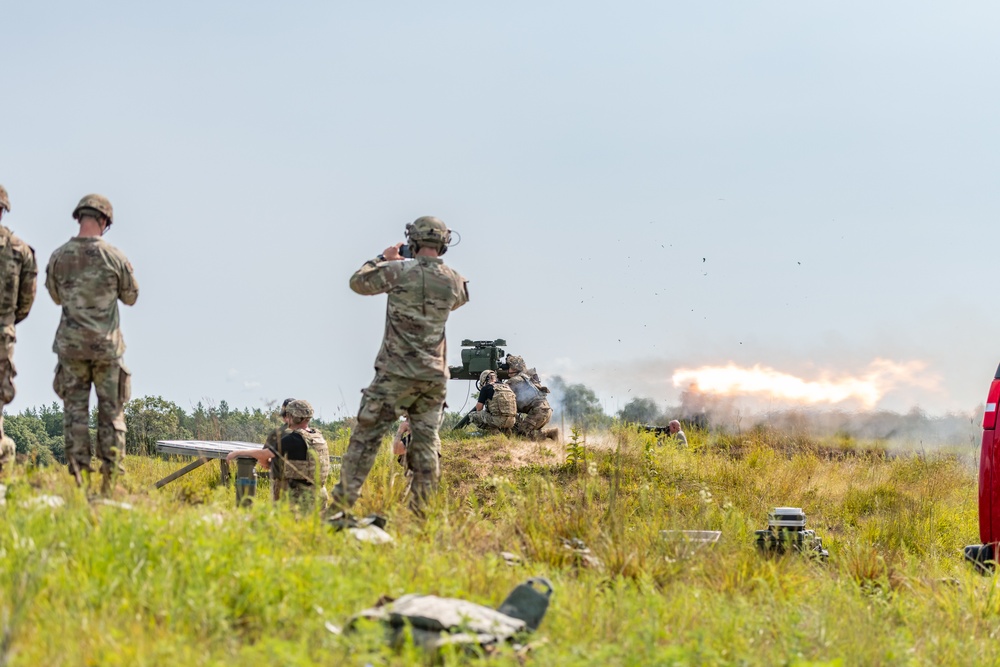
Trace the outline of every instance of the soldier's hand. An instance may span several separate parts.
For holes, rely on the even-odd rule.
[[[400,250],[402,246],[402,243],[398,243],[385,249],[382,254],[386,261],[395,261],[404,259],[400,253]]]

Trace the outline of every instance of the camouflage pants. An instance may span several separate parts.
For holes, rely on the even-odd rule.
[[[59,359],[53,385],[56,394],[64,401],[64,417],[65,451],[70,471],[89,470],[91,458],[91,443],[89,431],[89,402],[92,385],[96,391],[98,399],[98,421],[96,454],[101,463],[101,473],[109,476],[116,467],[119,473],[125,472],[122,463],[124,457],[126,425],[123,408],[131,396],[131,378],[128,370],[119,359],[97,360]]]
[[[0,410],[13,401],[15,394],[13,379],[16,375],[16,370],[11,359],[8,355],[6,358],[0,358]],[[13,466],[15,460],[16,446],[12,439],[6,436],[3,430],[3,415],[0,411],[0,472],[7,471]],[[12,347],[11,344],[5,347]]]
[[[275,456],[271,463],[271,477],[272,501],[277,502],[286,497],[294,507],[302,511],[311,512],[316,505],[317,495],[320,502],[320,510],[325,508],[329,500],[329,494],[325,486],[320,486],[318,495],[315,484],[297,479],[286,479],[283,472],[284,468],[280,457]]]
[[[340,480],[332,492],[333,502],[343,507],[353,505],[359,496],[361,488],[371,469],[383,438],[393,426],[400,415],[407,414],[412,436],[407,451],[407,464],[413,474],[411,484],[411,507],[420,510],[428,496],[436,489],[440,474],[438,459],[440,447],[439,428],[441,423],[446,395],[446,383],[444,379],[424,381],[379,372],[363,393],[357,424],[342,460]]]
[[[547,401],[543,399],[537,402],[529,408],[527,412],[517,414],[517,422],[514,428],[515,433],[520,435],[537,439],[541,438],[541,430],[550,420],[553,412]]]
[[[316,485],[300,480],[287,480],[283,482],[283,491],[290,504],[298,510],[302,512],[312,512],[316,506],[318,499],[320,504],[319,508],[321,512],[326,506],[328,498],[328,494],[325,487],[319,487],[318,491]]]
[[[477,412],[472,412],[470,416],[470,423],[488,431],[496,431],[513,428],[516,422],[516,416],[509,416],[497,415],[490,413],[485,409]]]

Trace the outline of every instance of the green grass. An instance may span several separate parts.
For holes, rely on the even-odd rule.
[[[90,504],[63,469],[20,470],[10,482],[7,505],[0,509],[0,647],[12,665],[416,664],[424,657],[413,648],[395,654],[384,645],[382,629],[365,624],[356,634],[338,635],[327,631],[382,596],[418,592],[462,597],[493,606],[527,576],[546,575],[557,591],[535,640],[546,639],[526,660],[537,665],[692,665],[707,664],[979,665],[1000,663],[1000,596],[995,578],[978,576],[961,561],[961,547],[978,541],[975,467],[969,452],[893,455],[875,444],[813,441],[766,431],[724,437],[692,432],[688,451],[658,445],[653,435],[622,430],[574,445],[572,464],[558,444],[467,438],[444,441],[443,490],[423,523],[404,507],[405,478],[386,447],[380,455],[355,513],[380,512],[389,515],[393,545],[371,546],[325,528],[316,513],[299,516],[287,507],[270,504],[265,482],[251,510],[235,510],[232,490],[219,485],[218,465],[206,466],[158,491],[151,484],[184,462],[130,457],[122,497],[133,509]],[[752,541],[774,505],[801,505],[831,554],[826,565],[799,557],[761,558]],[[661,538],[660,529],[721,529],[720,543],[692,555]],[[602,563],[598,568],[562,545],[562,538],[581,538]],[[64,497],[60,508],[22,508],[21,503],[42,493]],[[524,658],[506,648],[490,664],[521,664]],[[499,555],[502,550],[520,554],[525,564],[510,568]],[[469,658],[448,654],[446,664],[463,664]],[[332,442],[333,453],[341,453],[347,442]]]

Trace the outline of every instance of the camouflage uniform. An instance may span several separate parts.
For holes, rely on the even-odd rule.
[[[52,253],[46,272],[46,286],[55,303],[63,308],[53,347],[58,357],[53,388],[64,403],[65,450],[70,471],[76,474],[89,470],[91,455],[89,428],[89,399],[92,384],[98,396],[98,425],[96,455],[101,461],[101,471],[107,481],[115,468],[122,473],[126,428],[123,408],[131,396],[131,374],[121,360],[125,347],[119,323],[118,299],[129,306],[136,302],[139,290],[132,267],[123,253],[99,237],[75,237]],[[84,197],[73,216],[84,207],[94,196]],[[110,203],[106,215],[110,219]]]
[[[546,395],[548,390],[542,386],[536,371],[526,369],[523,358],[513,355],[507,357],[511,372],[516,373],[506,382],[516,396],[518,415],[514,430],[517,434],[534,439],[540,439],[547,434],[542,430],[552,417],[552,410],[547,400]]]
[[[277,502],[285,491],[293,503],[300,507],[309,508],[314,506],[316,498],[314,491],[318,488],[320,497],[325,505],[328,495],[325,485],[330,472],[329,449],[324,437],[318,430],[308,427],[297,429],[285,428],[273,430],[265,442],[265,447],[271,449],[276,455],[271,462],[272,496]],[[302,460],[289,459],[282,445],[283,440],[292,434],[299,434],[305,442],[308,448],[306,459]],[[301,400],[294,400],[282,409],[297,420],[311,419],[313,412],[308,402]],[[319,463],[317,480],[317,463]]]
[[[473,411],[470,415],[470,422],[484,430],[492,432],[511,429],[515,426],[517,414],[516,396],[506,384],[497,382],[493,384],[494,394],[492,398],[487,401],[481,411]]]
[[[384,340],[375,363],[376,377],[363,393],[357,424],[342,460],[341,477],[333,493],[335,502],[344,506],[354,505],[384,437],[402,413],[408,415],[412,436],[407,452],[407,463],[413,473],[411,488],[411,506],[418,510],[427,496],[436,488],[440,473],[438,461],[440,445],[438,430],[442,419],[449,375],[446,360],[445,326],[449,313],[468,302],[467,281],[439,258],[418,257],[408,260],[384,261],[380,258],[366,263],[350,279],[351,290],[363,295],[388,294]]]
[[[10,231],[7,227],[0,226],[0,277],[2,289],[0,293],[0,410],[12,401],[15,395],[13,379],[17,374],[12,359],[16,339],[15,326],[27,317],[34,301],[37,284],[37,267],[34,250]],[[3,415],[0,411],[0,472],[9,469],[15,460],[16,446],[12,439],[3,433]],[[10,212],[10,204],[6,190],[0,185],[0,210]]]

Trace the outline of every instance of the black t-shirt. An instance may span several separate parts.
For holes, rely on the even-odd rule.
[[[477,402],[485,405],[488,401],[494,397],[495,391],[493,384],[488,384],[481,389]]]
[[[283,436],[281,440],[281,449],[282,453],[286,459],[295,461],[302,460],[307,460],[308,454],[308,445],[303,437],[300,433],[294,432]]]

